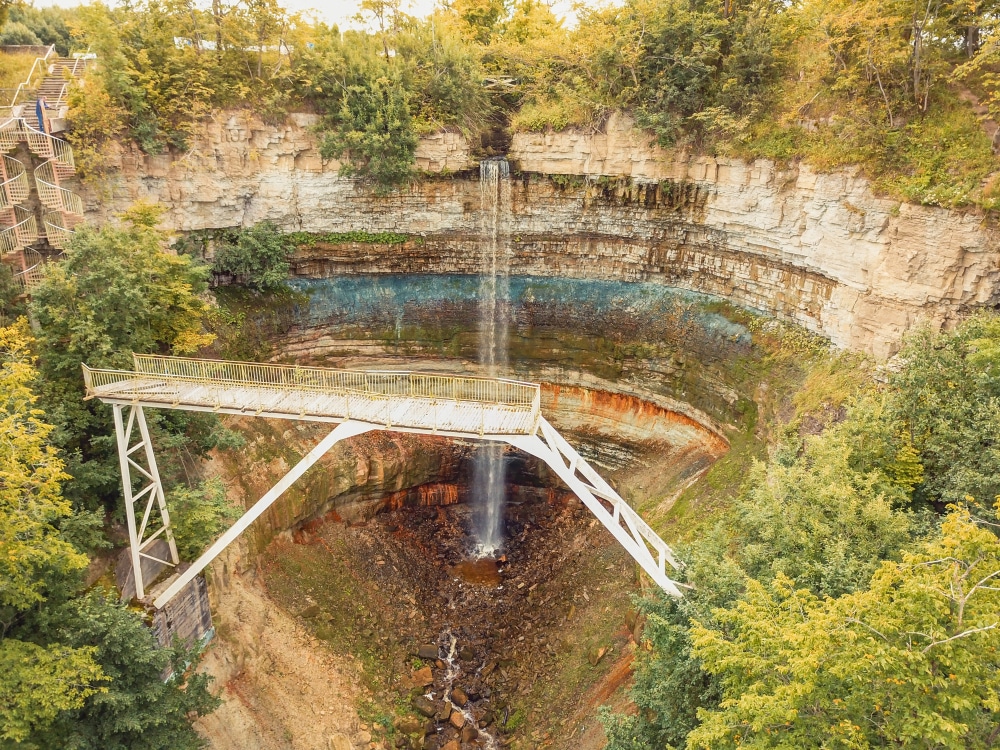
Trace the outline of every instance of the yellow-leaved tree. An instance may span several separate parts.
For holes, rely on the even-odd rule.
[[[31,386],[37,375],[30,352],[30,337],[24,320],[0,330],[0,522],[0,740],[19,742],[35,727],[50,721],[60,712],[81,707],[85,698],[98,690],[104,674],[93,658],[95,648],[74,648],[58,644],[43,645],[7,637],[30,609],[45,601],[53,583],[74,575],[87,565],[88,559],[60,536],[58,523],[72,514],[71,505],[62,497],[61,482],[68,478],[55,448],[48,441],[53,428],[44,422]]]

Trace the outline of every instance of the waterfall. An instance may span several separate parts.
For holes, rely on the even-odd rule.
[[[508,161],[500,158],[481,161],[480,167],[480,183],[482,226],[481,255],[481,273],[479,291],[479,360],[490,377],[506,375],[508,360],[509,273],[511,197]],[[495,554],[502,545],[502,513],[505,487],[502,443],[488,443],[478,452],[475,468],[475,487],[477,499],[475,518],[479,546],[478,553],[483,556]]]

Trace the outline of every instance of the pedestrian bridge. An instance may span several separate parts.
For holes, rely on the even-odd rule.
[[[112,405],[116,431],[137,596],[144,599],[143,559],[177,567],[179,562],[170,525],[169,512],[143,411],[144,407],[175,409],[333,423],[336,427],[200,557],[155,598],[155,607],[163,607],[338,441],[376,429],[504,442],[535,456],[548,464],[655,582],[669,594],[681,597],[680,585],[666,575],[666,565],[679,566],[668,546],[540,413],[540,385],[512,380],[408,372],[347,370],[143,355],[134,355],[133,371],[83,368],[87,396]],[[166,541],[170,559],[157,558],[156,539]]]

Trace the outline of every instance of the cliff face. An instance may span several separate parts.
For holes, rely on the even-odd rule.
[[[977,214],[904,204],[874,196],[866,180],[848,170],[819,175],[803,164],[782,168],[770,163],[688,156],[651,147],[647,137],[621,118],[610,121],[605,132],[516,135],[509,156],[524,176],[514,186],[510,231],[513,243],[512,271],[517,274],[655,282],[721,296],[822,332],[839,345],[886,355],[897,345],[900,334],[921,320],[943,326],[972,306],[997,302],[999,254],[996,232]],[[369,245],[317,246],[296,260],[298,274],[316,277],[361,273],[477,273],[480,189],[474,175],[432,177],[398,193],[379,198],[338,174],[339,164],[321,162],[311,131],[312,116],[294,115],[282,126],[267,126],[242,114],[211,122],[188,154],[151,157],[125,153],[109,194],[87,201],[94,216],[116,212],[140,198],[164,204],[171,229],[188,230],[246,225],[269,218],[286,229],[320,232],[356,229],[422,234],[421,241],[391,248]],[[473,166],[467,146],[458,134],[440,134],[421,142],[417,166],[429,173],[453,173]]]

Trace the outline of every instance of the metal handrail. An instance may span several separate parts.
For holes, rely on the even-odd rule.
[[[45,262],[41,255],[35,252],[29,251],[24,255],[27,257],[37,258],[33,265],[14,274],[13,279],[14,283],[24,292],[28,291],[39,283],[44,277],[43,267]]]
[[[34,170],[36,185],[40,201],[49,209],[68,212],[83,216],[84,212],[82,200],[78,195],[67,189],[60,186],[51,160],[45,162]]]
[[[0,151],[5,152],[13,150],[24,138],[23,131],[20,118],[15,118],[11,117],[0,124]]]
[[[53,101],[47,102],[52,109],[59,109],[63,104],[69,84],[69,81],[63,83],[58,94]]]
[[[46,236],[50,245],[56,249],[63,250],[67,249],[75,233],[74,230],[66,226],[65,214],[59,211],[44,214],[43,221]]]
[[[21,117],[20,124],[24,138],[26,138],[30,150],[38,156],[51,159],[68,168],[75,169],[75,164],[72,149],[67,142],[29,126]]]
[[[23,245],[27,245],[35,242],[38,238],[38,231],[37,222],[34,213],[20,206],[14,206],[14,211],[16,222],[13,228],[17,234],[19,241]]]
[[[14,225],[9,227],[0,227],[0,257],[17,251],[34,242],[38,239],[37,222],[33,213],[16,204],[13,208]]]
[[[172,357],[135,354],[133,358],[137,372],[150,375],[182,377],[187,379],[223,381],[244,385],[278,386],[295,390],[348,392],[354,394],[380,397],[397,396],[473,401],[514,406],[531,407],[540,388],[537,384],[505,379],[438,375],[405,371],[353,370]]]
[[[215,386],[256,387],[288,391],[366,396],[370,398],[415,398],[439,401],[460,401],[499,406],[535,413],[540,403],[539,385],[514,380],[441,375],[414,372],[342,370],[325,368],[141,355],[134,355],[135,371],[84,369],[88,395],[95,395],[92,389],[137,380],[137,376],[151,376],[170,382],[194,383]]]
[[[0,207],[5,208],[12,204],[22,203],[28,196],[30,189],[24,164],[18,160],[3,154],[2,158],[4,166],[4,173],[9,176],[0,185]],[[1,205],[4,200],[9,202],[5,205]]]

